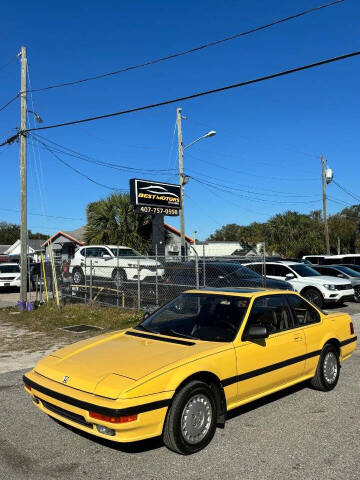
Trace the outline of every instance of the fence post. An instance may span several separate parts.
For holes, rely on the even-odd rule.
[[[203,285],[205,288],[206,284],[206,274],[205,267],[206,269],[205,264],[205,244],[203,244]]]
[[[141,300],[140,283],[140,269],[139,258],[137,261],[137,274],[138,292],[138,310],[140,310],[141,306]]]
[[[90,259],[90,271],[89,288],[89,302],[91,303],[93,297],[92,292],[92,279],[93,281],[92,274],[92,259]]]
[[[265,289],[266,287],[266,257],[265,244],[265,240],[263,243],[263,285]]]
[[[85,291],[85,295],[84,300],[85,298],[85,305],[87,302],[87,258],[85,255],[85,264],[84,281]]]
[[[155,248],[155,252],[156,270],[156,274],[155,283],[156,281],[155,288],[156,286],[155,293],[155,297],[156,305],[160,304],[159,303],[158,298],[158,247],[156,243]]]
[[[117,298],[117,307],[119,307],[119,280],[120,279],[116,280]],[[118,273],[119,271],[119,244],[117,247],[117,271]],[[117,274],[115,277],[116,278],[118,274],[117,272]]]
[[[196,253],[195,258],[195,266],[196,282],[196,289],[199,289],[199,269],[198,260],[198,256]]]

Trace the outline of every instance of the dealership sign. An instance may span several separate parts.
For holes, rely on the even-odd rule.
[[[130,194],[131,202],[134,206],[137,212],[142,213],[173,215],[171,216],[178,215],[181,207],[181,200],[180,185],[137,179],[130,179]]]

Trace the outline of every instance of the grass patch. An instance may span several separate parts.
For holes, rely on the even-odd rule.
[[[58,309],[55,304],[44,304],[37,309],[30,312],[22,312],[16,315],[11,315],[10,311],[17,311],[14,309],[8,309],[0,310],[0,321],[15,323],[20,326],[26,327],[30,330],[43,331],[53,331],[60,327],[82,324],[92,325],[101,327],[107,330],[115,330],[128,328],[137,324],[141,321],[143,313],[135,311],[96,305],[72,304],[67,304]]]

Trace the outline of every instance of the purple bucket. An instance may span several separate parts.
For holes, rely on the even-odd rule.
[[[32,311],[34,308],[34,303],[32,302],[27,302],[26,305],[27,311]]]
[[[20,301],[16,302],[18,303],[18,306],[20,311],[24,311],[26,308],[26,302]]]

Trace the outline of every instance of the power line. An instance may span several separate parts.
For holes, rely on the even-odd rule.
[[[3,110],[9,105],[13,102],[19,97],[19,92],[16,96],[11,99],[4,105],[0,108],[0,113]]]
[[[329,3],[295,14],[249,30],[215,41],[206,43],[197,47],[176,53],[163,57],[145,62],[144,63],[127,67],[114,71],[94,76],[88,77],[82,79],[44,87],[36,89],[28,90],[31,92],[38,92],[58,88],[79,84],[115,75],[129,71],[145,67],[165,61],[199,51],[209,47],[221,44],[235,39],[244,36],[263,30],[267,29],[274,26],[306,15],[343,2],[346,0],[336,0]]]
[[[272,79],[277,78],[294,73],[343,60],[360,55],[360,51],[354,51],[354,52],[313,63],[287,70],[242,82],[221,87],[173,99],[134,108],[97,116],[80,119],[46,126],[27,129],[26,132],[56,128],[78,124],[127,114],[155,108],[208,95],[261,82]]]
[[[176,169],[147,169],[131,167],[119,164],[98,160],[92,157],[87,156],[69,148],[59,144],[44,137],[37,134],[30,134],[34,139],[39,141],[40,144],[45,145],[37,139],[39,138],[46,142],[56,146],[61,149],[58,149],[51,147],[53,151],[67,155],[84,161],[102,166],[108,167],[113,169],[135,173],[151,173],[171,175],[170,171],[176,171]]]
[[[78,170],[74,167],[59,157],[55,152],[42,142],[40,140],[36,140],[43,145],[45,149],[49,151],[57,160],[72,170],[79,175],[84,177],[85,178],[89,181],[93,183],[108,189],[114,191],[128,192],[128,190],[120,189],[103,184],[99,182],[98,182],[87,175]]]
[[[333,179],[333,183],[339,188],[350,196],[354,199],[360,202],[360,198],[356,195],[351,192],[341,185],[334,180]]]
[[[296,201],[282,201],[270,200],[256,197],[248,195],[239,194],[225,187],[208,182],[202,181],[193,177],[190,177],[195,181],[204,185],[206,185],[210,188],[212,188],[235,196],[244,198],[248,198],[256,202],[260,202],[278,204],[307,204],[318,203],[320,200],[320,198],[316,200]]]
[[[68,220],[85,220],[85,217],[73,218],[75,217],[64,217],[56,215],[50,215],[38,213],[28,212],[29,215],[34,216],[42,216],[52,218]],[[21,211],[16,209],[12,209],[4,208],[0,207],[0,210],[5,211],[14,212],[18,213]]]
[[[18,57],[19,56],[16,56],[14,57],[8,62],[0,67],[0,71],[1,71],[6,68],[6,67],[14,62]]]

